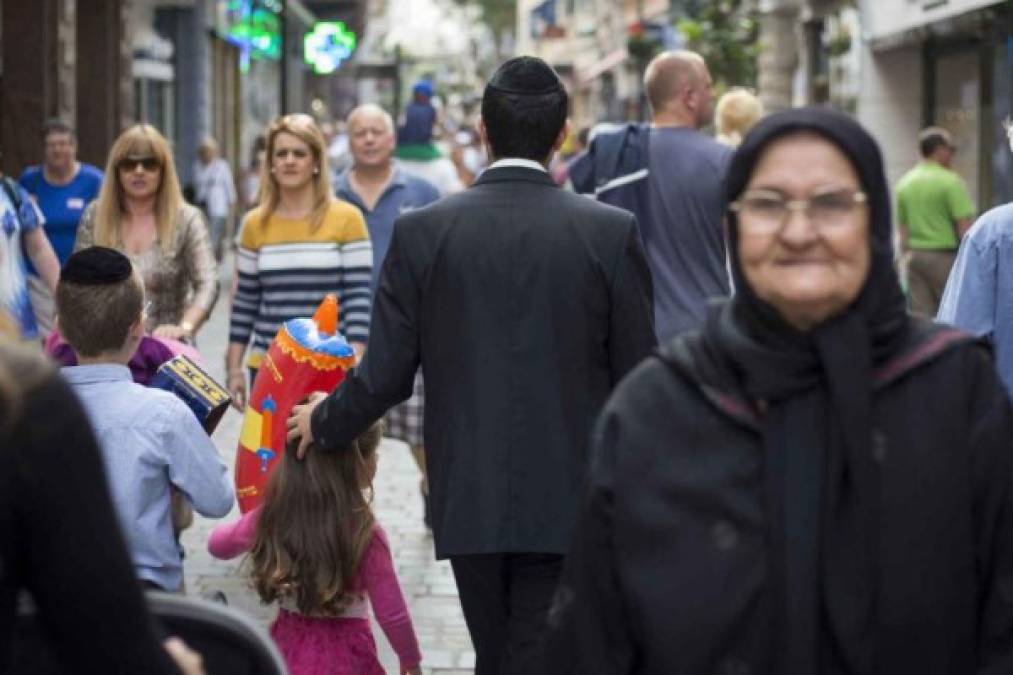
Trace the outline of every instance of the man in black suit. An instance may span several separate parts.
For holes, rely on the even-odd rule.
[[[411,395],[415,370],[421,364],[426,382],[425,431],[436,556],[450,559],[477,656],[476,674],[532,672],[545,620],[584,491],[591,426],[613,386],[655,346],[651,280],[632,214],[558,189],[545,167],[566,136],[567,95],[555,72],[539,59],[521,56],[502,64],[484,91],[480,131],[494,162],[470,189],[399,217],[375,294],[369,347],[363,361],[331,396],[314,395],[306,405],[297,407],[288,421],[290,441],[300,440],[300,456],[313,441],[324,451],[342,448],[389,408]]]

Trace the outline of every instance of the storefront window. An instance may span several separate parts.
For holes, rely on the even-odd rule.
[[[950,130],[958,149],[954,159],[953,169],[965,180],[972,199],[981,207],[980,182],[980,154],[981,88],[979,76],[979,53],[976,48],[939,54],[935,61],[935,102],[934,117],[936,124]]]
[[[1013,36],[996,46],[992,67],[992,90],[993,98],[992,113],[988,122],[991,126],[990,134],[995,140],[992,144],[991,160],[993,177],[992,186],[991,205],[995,205],[1013,202],[1013,85],[1010,74],[1013,70]]]
[[[173,82],[144,78],[135,78],[134,83],[136,109],[135,114],[135,119],[148,123],[157,128],[168,139],[175,140],[175,134],[173,108]]]

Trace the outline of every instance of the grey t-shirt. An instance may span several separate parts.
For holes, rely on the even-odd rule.
[[[730,288],[723,231],[723,182],[732,151],[696,130],[685,128],[659,128],[651,130],[648,157],[647,219],[639,224],[645,250],[653,277],[656,329],[660,343],[681,332],[698,327],[705,316],[707,301],[711,298],[728,296]]]

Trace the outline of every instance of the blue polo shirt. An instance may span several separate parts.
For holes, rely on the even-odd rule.
[[[77,230],[84,208],[98,196],[104,174],[94,165],[81,163],[79,171],[68,184],[59,186],[51,184],[46,180],[41,166],[29,167],[23,174],[19,182],[33,198],[45,217],[44,229],[62,267],[73,251]],[[29,272],[35,274],[34,269],[27,260]]]
[[[373,251],[373,260],[371,286],[371,294],[375,294],[380,271],[391,241],[395,221],[400,214],[429,204],[440,198],[437,188],[424,179],[410,175],[403,171],[400,166],[395,165],[394,173],[389,184],[372,210],[367,209],[361,198],[354,192],[349,179],[349,169],[342,173],[338,178],[335,185],[337,196],[353,204],[361,210],[366,220]]]

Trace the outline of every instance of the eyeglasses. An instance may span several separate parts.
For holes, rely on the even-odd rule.
[[[787,199],[781,192],[759,189],[745,192],[742,197],[729,205],[729,210],[740,215],[739,226],[743,231],[760,234],[769,234],[780,230],[788,220],[791,211],[803,211],[811,223],[819,228],[835,229],[852,224],[851,216],[857,206],[867,203],[867,196],[864,192],[845,189],[816,194],[806,199]]]
[[[117,165],[120,172],[134,172],[139,165],[144,171],[152,173],[161,169],[162,164],[156,157],[148,156],[150,157],[134,158],[127,157],[119,161]]]

